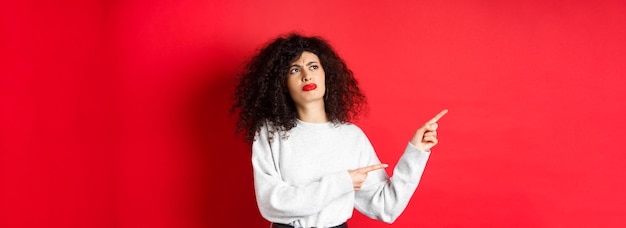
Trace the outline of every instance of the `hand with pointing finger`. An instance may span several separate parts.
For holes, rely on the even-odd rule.
[[[378,165],[373,165],[356,169],[348,171],[351,177],[353,184],[354,190],[357,191],[361,188],[363,183],[367,177],[368,173],[375,170],[382,169],[388,167],[388,165],[386,164],[376,164]]]
[[[436,131],[438,127],[437,121],[448,112],[447,108],[439,113],[434,117],[417,130],[410,142],[411,144],[420,150],[425,152],[428,151],[438,143],[437,135]]]

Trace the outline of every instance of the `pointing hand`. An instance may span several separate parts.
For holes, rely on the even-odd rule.
[[[356,169],[352,170],[349,170],[349,173],[352,179],[354,190],[357,191],[361,188],[363,183],[367,177],[368,173],[375,170],[382,169],[388,167],[388,165],[386,164],[376,164],[378,165],[373,165]]]
[[[417,130],[410,142],[412,145],[424,152],[428,151],[438,143],[437,135],[436,131],[438,127],[437,121],[448,112],[447,108],[439,113],[434,117]]]

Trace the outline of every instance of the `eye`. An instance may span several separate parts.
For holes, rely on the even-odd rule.
[[[291,74],[294,74],[299,72],[299,69],[297,68],[293,68],[289,70],[290,75]]]
[[[312,65],[311,67],[310,65],[310,70],[316,70],[320,67],[316,65]]]

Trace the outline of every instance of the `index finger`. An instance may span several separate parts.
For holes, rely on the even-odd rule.
[[[437,122],[440,118],[444,116],[448,111],[449,110],[445,109],[443,110],[430,120],[426,123],[428,124]]]
[[[370,172],[375,170],[382,169],[388,167],[388,165],[386,164],[376,164],[378,165],[374,165],[363,167],[356,170],[358,170],[362,172]]]

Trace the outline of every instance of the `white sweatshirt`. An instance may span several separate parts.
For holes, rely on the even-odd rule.
[[[418,185],[430,153],[420,151],[409,143],[393,171],[391,180],[383,169],[370,172],[360,191],[354,191],[348,170],[381,163],[378,158],[369,140],[360,128],[353,124],[309,123],[298,120],[297,126],[290,130],[286,139],[279,133],[275,134],[270,144],[267,126],[263,126],[252,145],[252,160],[256,198],[260,212],[264,218],[272,222],[290,224],[296,227],[331,227],[344,223],[351,217],[354,208],[371,218],[391,223],[403,212]]]

